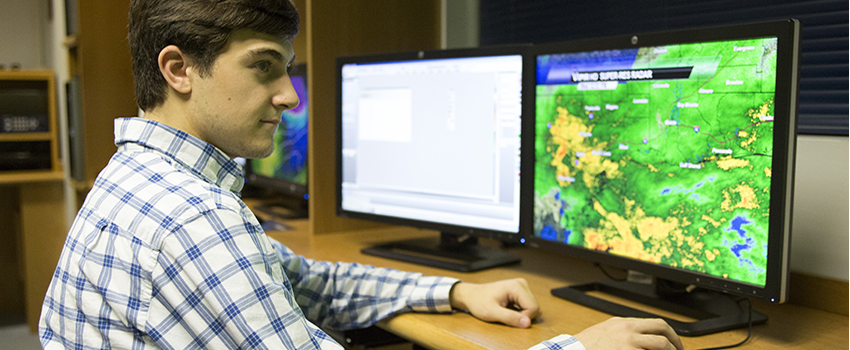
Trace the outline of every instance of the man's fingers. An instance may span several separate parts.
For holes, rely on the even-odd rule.
[[[661,335],[647,334],[643,334],[635,337],[635,344],[638,348],[642,349],[665,350],[675,350],[677,349],[666,336]]]
[[[588,328],[574,336],[589,350],[601,350],[617,348],[659,350],[684,350],[681,341],[670,326],[663,319],[619,318],[615,317]]]
[[[492,311],[494,312],[490,315],[493,318],[487,321],[499,322],[511,326],[521,328],[528,328],[531,324],[531,318],[524,313],[505,308],[501,308]]]
[[[667,322],[661,319],[653,319],[640,323],[641,327],[638,331],[645,334],[656,334],[664,337],[677,349],[684,349],[680,339],[673,329],[671,328]]]
[[[518,282],[515,286],[511,294],[512,300],[516,309],[526,316],[531,319],[538,317],[541,313],[538,303],[528,287],[527,282],[523,279],[518,279]]]
[[[450,293],[450,300],[452,307],[466,309],[474,316],[485,321],[502,323],[510,326],[524,328],[530,327],[532,320],[540,315],[540,307],[531,292],[527,282],[521,279],[506,280],[485,284],[479,284],[459,283],[455,285]]]

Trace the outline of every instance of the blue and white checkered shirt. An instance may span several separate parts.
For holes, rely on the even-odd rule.
[[[342,348],[315,325],[337,329],[363,328],[398,311],[450,312],[449,289],[458,280],[347,263],[332,264],[303,258],[266,235],[254,215],[238,197],[243,181],[240,166],[212,145],[169,126],[136,117],[115,121],[115,141],[119,149],[97,178],[71,228],[43,305],[39,327],[42,345],[47,349],[156,348],[176,349],[199,348],[223,349],[244,348],[306,349]]]

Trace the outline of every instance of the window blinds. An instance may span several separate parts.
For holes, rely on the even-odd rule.
[[[805,134],[848,135],[848,60],[848,2],[844,0],[795,1],[783,0],[718,0],[710,1],[686,0],[644,0],[640,1],[592,0],[570,1],[556,0],[480,0],[480,42],[482,46],[513,43],[538,43],[668,30],[795,18],[801,22],[801,58],[798,133]]]

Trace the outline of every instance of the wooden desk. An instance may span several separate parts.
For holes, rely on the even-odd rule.
[[[307,220],[288,222],[295,230],[271,232],[267,233],[303,256],[323,260],[356,262],[428,274],[456,277],[468,282],[486,282],[521,277],[527,280],[543,311],[542,316],[528,329],[520,329],[480,321],[467,314],[457,313],[448,315],[432,314],[401,314],[377,323],[379,327],[424,347],[442,349],[524,349],[563,333],[574,334],[612,316],[551,296],[550,289],[570,284],[604,279],[603,274],[589,263],[539,250],[527,248],[510,250],[523,259],[520,264],[473,273],[461,273],[360,254],[360,249],[377,243],[406,238],[437,237],[434,231],[399,228],[388,228],[319,235],[309,235]],[[773,305],[754,301],[754,308],[768,315],[768,323],[753,327],[753,337],[742,349],[848,349],[848,317],[792,304]],[[699,337],[682,337],[685,347],[689,349],[726,345],[739,342],[746,337],[746,328]]]

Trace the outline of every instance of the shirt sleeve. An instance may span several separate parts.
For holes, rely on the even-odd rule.
[[[459,280],[446,277],[431,277],[418,273],[404,272],[397,270],[353,263],[334,263],[312,260],[297,255],[280,243],[270,239],[280,257],[285,273],[292,284],[297,303],[302,309],[309,320],[323,327],[341,330],[364,328],[395,313],[408,311],[425,312],[452,312],[449,296],[452,287]]]
[[[546,341],[540,343],[528,349],[529,350],[586,350],[586,348],[575,338],[569,335],[563,334]]]
[[[162,242],[152,278],[152,297],[146,332],[160,348],[199,348],[222,349],[245,348],[299,349],[340,348],[329,336],[305,319],[300,308],[296,304],[290,287],[274,249],[261,229],[244,220],[241,214],[229,209],[213,209],[185,222]]]

